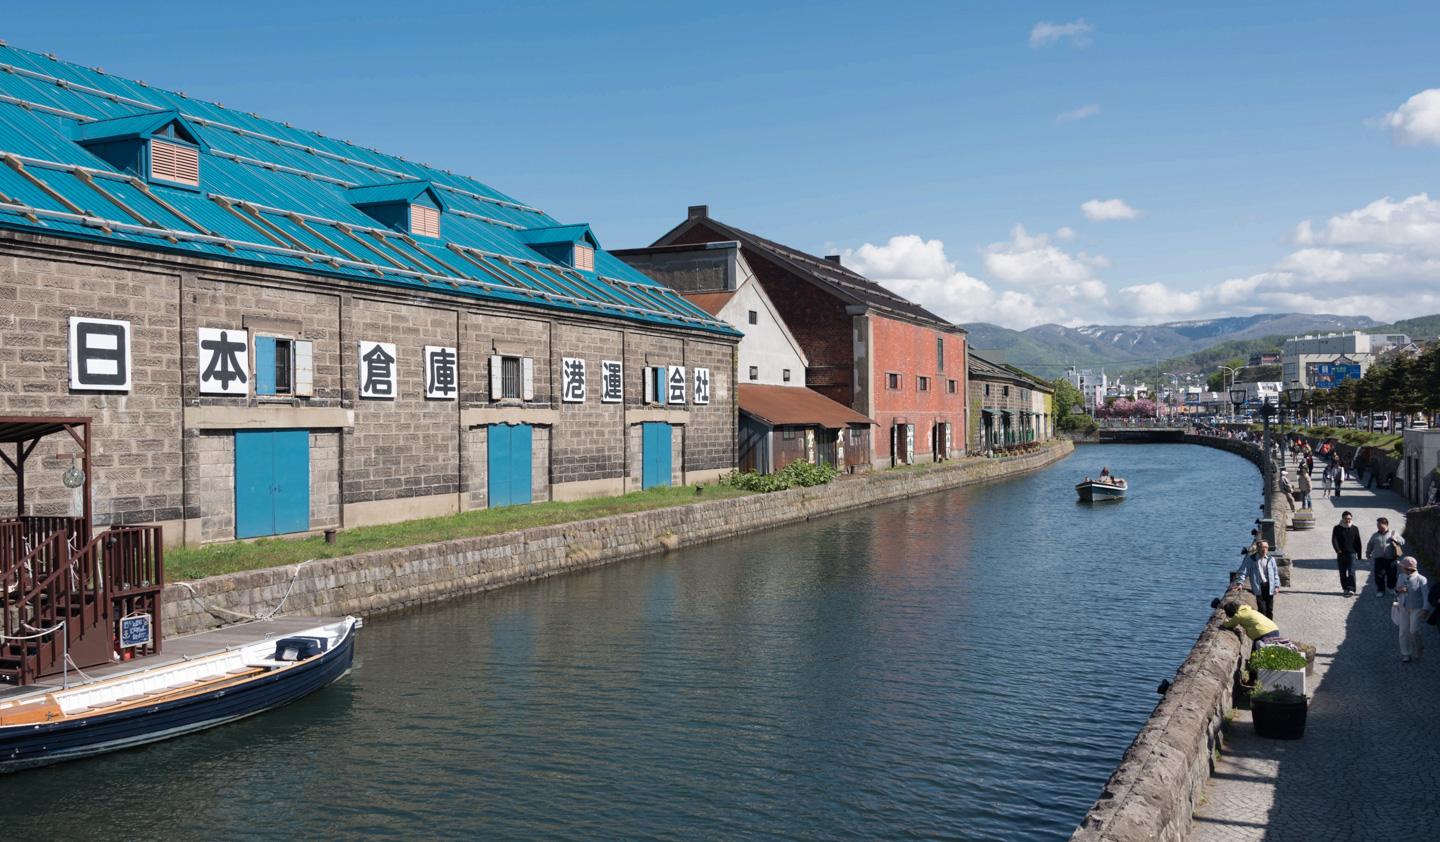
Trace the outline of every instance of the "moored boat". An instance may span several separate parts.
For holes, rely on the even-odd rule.
[[[1075,486],[1081,502],[1094,502],[1123,499],[1128,488],[1128,483],[1122,479],[1115,479],[1107,481],[1092,480],[1088,478]]]
[[[224,724],[287,704],[326,686],[348,674],[352,667],[355,631],[363,624],[357,617],[347,617],[337,622],[188,660],[142,670],[83,685],[35,693],[0,702],[0,772],[10,772],[136,746]]]

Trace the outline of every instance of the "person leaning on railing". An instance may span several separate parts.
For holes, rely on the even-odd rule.
[[[1245,604],[1232,602],[1224,605],[1223,611],[1229,618],[1221,627],[1227,629],[1242,627],[1251,641],[1279,637],[1279,628],[1271,619]]]

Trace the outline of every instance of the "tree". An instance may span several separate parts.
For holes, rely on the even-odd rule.
[[[1053,401],[1057,429],[1069,430],[1088,425],[1089,419],[1083,412],[1085,402],[1083,393],[1065,377],[1060,377],[1051,382],[1055,389]],[[1080,412],[1076,413],[1076,407],[1080,407]]]

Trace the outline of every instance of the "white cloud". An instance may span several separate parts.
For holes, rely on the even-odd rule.
[[[1093,25],[1087,24],[1082,18],[1070,23],[1057,25],[1047,21],[1037,23],[1032,30],[1029,40],[1030,47],[1036,49],[1056,45],[1061,39],[1068,38],[1072,46],[1085,46],[1089,44],[1088,33],[1094,30]]]
[[[1081,209],[1087,219],[1093,222],[1134,219],[1140,216],[1142,212],[1130,206],[1119,198],[1107,200],[1090,200],[1083,203]]]
[[[1411,97],[1398,109],[1385,115],[1380,122],[1390,133],[1392,142],[1398,145],[1417,145],[1424,144],[1440,146],[1440,88],[1432,88],[1421,92]]]
[[[1378,248],[1399,249],[1427,254],[1440,254],[1440,201],[1429,199],[1428,194],[1422,193],[1397,202],[1385,197],[1357,210],[1331,218],[1317,231],[1310,220],[1299,223],[1294,232],[1293,239],[1297,246],[1329,246],[1341,248]]]
[[[1101,109],[1098,104],[1089,104],[1076,109],[1062,112],[1056,116],[1055,121],[1058,124],[1082,119],[1100,113]]]
[[[1020,223],[1012,227],[1009,238],[977,249],[988,281],[967,274],[947,255],[942,241],[912,235],[896,236],[883,245],[841,251],[844,264],[944,317],[960,323],[986,321],[1021,330],[1050,321],[1071,326],[1090,324],[1148,324],[1166,321],[1287,312],[1365,315],[1384,321],[1440,311],[1440,202],[1420,194],[1396,201],[1387,197],[1320,223],[1302,222],[1290,235],[1297,248],[1264,270],[1247,276],[1222,280],[1194,289],[1178,289],[1161,282],[1138,283],[1116,289],[1098,275],[1113,265],[1107,255],[1070,252],[1058,245],[1077,236],[1071,228],[1031,235]]]

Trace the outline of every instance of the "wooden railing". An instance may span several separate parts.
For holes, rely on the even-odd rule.
[[[160,596],[164,581],[162,528],[158,526],[115,527],[99,536],[103,552],[103,567],[106,587],[111,605],[112,636],[119,640],[119,623],[122,618],[136,614],[148,614],[151,620],[152,642],[147,646],[132,647],[129,651],[134,657],[157,653],[161,650],[160,632]]]
[[[0,648],[0,658],[22,685],[61,667],[65,651],[74,649],[88,631],[92,634],[108,615],[104,584],[99,570],[96,542],[92,540],[75,553],[71,553],[70,536],[66,531],[56,530],[22,559],[1,581],[6,595],[3,627],[6,638],[23,638],[65,622],[64,629],[35,639],[17,641],[8,639]]]

